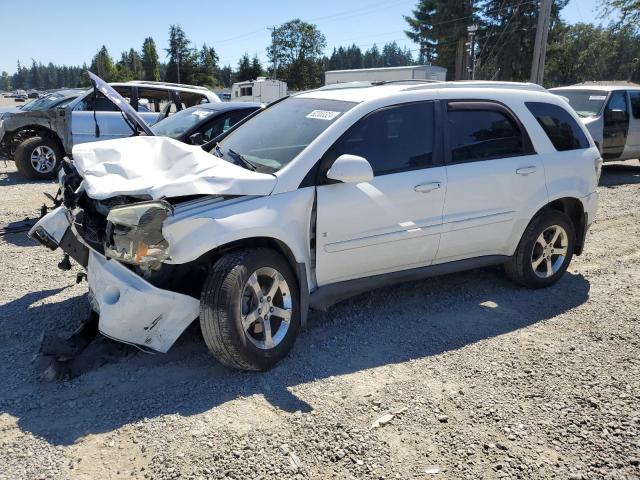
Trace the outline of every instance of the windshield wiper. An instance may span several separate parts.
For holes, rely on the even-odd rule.
[[[214,146],[214,149],[217,155],[222,159],[224,154],[219,144],[219,142],[216,142]]]
[[[228,149],[227,152],[231,155],[239,160],[244,164],[246,168],[252,171],[256,171],[258,167],[257,165],[249,161],[242,155],[238,153],[231,149]]]

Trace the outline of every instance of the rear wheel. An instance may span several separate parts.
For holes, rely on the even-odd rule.
[[[16,149],[14,158],[18,171],[25,177],[32,180],[45,180],[54,179],[61,164],[62,156],[62,152],[55,140],[51,138],[41,137],[38,136],[29,138],[20,143]]]
[[[202,292],[200,322],[204,339],[209,349],[222,364],[231,367],[246,370],[267,370],[287,355],[296,339],[300,323],[299,291],[296,278],[285,259],[277,252],[264,248],[235,251],[219,259],[211,270]]]
[[[531,288],[542,288],[552,285],[560,279],[570,264],[573,255],[575,244],[575,229],[570,219],[564,213],[546,208],[538,214],[531,222],[525,231],[518,247],[512,258],[505,266],[506,274],[517,284]]]

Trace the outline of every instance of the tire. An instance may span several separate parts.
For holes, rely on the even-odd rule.
[[[569,266],[574,252],[576,235],[574,226],[569,217],[563,213],[552,209],[544,209],[536,215],[527,227],[514,254],[505,265],[506,274],[515,284],[534,289],[544,288],[554,284],[561,278]],[[550,244],[557,232],[559,232],[555,243]],[[538,263],[537,268],[533,266]]]
[[[63,154],[57,142],[51,138],[36,136],[27,139],[20,143],[16,149],[14,158],[18,171],[26,178],[32,180],[47,180],[56,178],[57,173],[61,165]],[[41,165],[39,169],[35,166]],[[32,155],[34,158],[32,163]],[[34,157],[38,157],[37,161]]]
[[[286,356],[293,346],[300,327],[299,287],[296,278],[284,257],[275,251],[266,248],[236,250],[221,257],[211,269],[202,291],[201,300],[200,325],[206,345],[216,358],[225,366],[243,370],[264,371],[269,369]],[[279,282],[279,288],[271,299],[267,294],[273,285],[270,280],[274,270],[285,283]],[[256,289],[251,287],[253,274],[259,284]],[[267,330],[271,332],[272,343],[268,339]],[[264,321],[264,313],[268,314],[269,321]],[[288,324],[285,320],[285,313],[290,316]],[[260,304],[260,295],[266,301]],[[252,321],[259,312],[260,317]]]

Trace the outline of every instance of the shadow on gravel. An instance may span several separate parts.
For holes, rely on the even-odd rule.
[[[613,187],[623,185],[640,184],[640,165],[635,162],[623,163],[605,164],[603,167],[602,174],[599,185],[605,187]]]
[[[5,168],[5,161],[0,159],[0,186],[4,186],[28,184],[42,184],[53,183],[57,180],[39,180],[41,181],[27,179],[14,169],[13,162],[8,160]]]
[[[534,291],[514,287],[495,268],[445,276],[435,279],[378,290],[340,304],[326,314],[311,314],[309,329],[302,333],[291,355],[269,373],[244,373],[223,368],[209,356],[196,327],[190,328],[167,355],[138,355],[102,367],[66,383],[37,383],[26,371],[17,373],[24,379],[17,391],[0,393],[0,412],[17,418],[19,427],[54,444],[69,445],[87,434],[109,432],[135,421],[170,414],[186,416],[202,413],[239,397],[261,395],[275,407],[288,412],[311,411],[315,406],[296,397],[289,389],[317,380],[432,356],[533,325],[557,316],[584,303],[589,295],[589,282],[582,276],[567,273],[555,287]],[[0,365],[0,376],[9,372],[16,373]],[[83,297],[77,297],[76,302],[85,301]]]

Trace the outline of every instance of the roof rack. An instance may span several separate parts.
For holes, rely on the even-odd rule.
[[[520,90],[545,91],[547,90],[540,85],[533,83],[525,83],[501,81],[464,80],[462,81],[457,81],[437,82],[426,85],[413,86],[405,90],[414,90],[432,88],[498,88]]]
[[[125,83],[136,84],[144,84],[153,85],[174,87],[195,89],[210,92],[210,91],[207,87],[176,83],[166,82],[153,81],[141,80],[133,80]]]
[[[317,89],[318,90],[333,90],[355,88],[366,88],[391,84],[414,83],[426,83],[430,84],[435,83],[442,83],[442,81],[421,79],[404,79],[402,80],[392,80],[370,81],[369,80],[363,81],[357,81],[337,83],[326,85]]]

